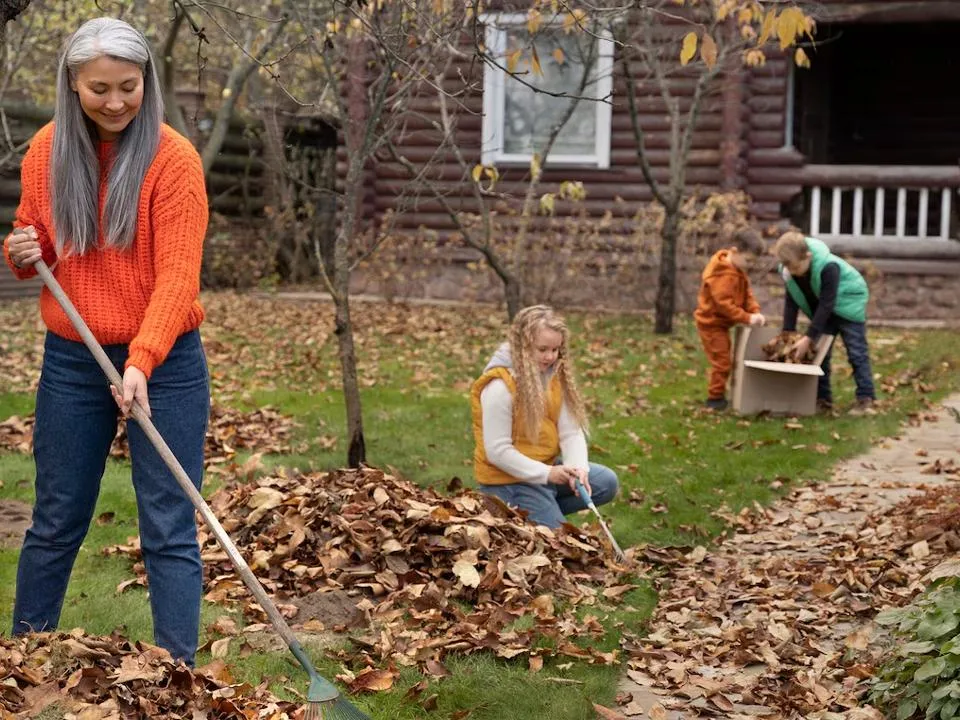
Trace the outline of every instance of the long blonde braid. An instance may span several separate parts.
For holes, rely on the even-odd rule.
[[[509,332],[509,341],[517,390],[515,402],[519,404],[525,436],[533,443],[539,439],[540,425],[545,413],[545,396],[542,375],[535,359],[534,348],[538,332],[544,328],[558,332],[562,338],[559,355],[554,367],[568,410],[586,433],[588,426],[584,404],[575,380],[572,359],[569,353],[569,331],[564,319],[545,304],[523,308],[515,317]]]

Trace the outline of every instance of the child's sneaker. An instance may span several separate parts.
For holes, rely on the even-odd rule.
[[[834,409],[832,401],[821,398],[818,398],[816,402],[816,410],[818,414],[829,415],[833,413]]]
[[[728,405],[728,401],[724,398],[708,398],[705,403],[705,408],[716,411],[722,411],[727,409]]]
[[[849,410],[848,414],[851,416],[868,416],[876,415],[876,410],[874,406],[875,402],[872,398],[858,398],[853,407]]]

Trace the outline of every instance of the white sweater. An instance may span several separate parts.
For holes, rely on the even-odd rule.
[[[504,380],[494,379],[485,386],[480,395],[482,414],[482,429],[484,449],[489,462],[518,481],[533,484],[546,484],[551,466],[529,458],[516,449],[512,440],[513,408],[513,397]],[[583,431],[564,402],[557,422],[561,455],[566,466],[588,469],[588,455],[586,439]]]

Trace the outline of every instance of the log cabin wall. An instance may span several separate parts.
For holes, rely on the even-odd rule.
[[[471,56],[472,47],[464,41],[464,57],[447,72],[444,85],[466,167],[461,166],[453,152],[435,152],[442,139],[440,102],[434,89],[423,87],[406,106],[420,117],[410,117],[395,142],[400,153],[417,166],[436,161],[428,176],[445,192],[451,205],[460,212],[471,213],[479,211],[471,189],[470,168],[481,162],[484,65]],[[652,194],[640,170],[627,101],[625,81],[619,57],[614,58],[609,168],[546,163],[539,192],[555,191],[561,181],[582,181],[588,194],[581,206],[557,200],[556,215],[562,215],[584,206],[592,217],[599,218],[611,210],[620,218],[630,218],[652,200]],[[689,187],[706,193],[740,184],[736,177],[742,174],[743,143],[740,136],[746,113],[740,103],[725,112],[723,102],[724,84],[718,80],[708,92],[696,125],[687,177]],[[637,82],[639,113],[655,178],[665,182],[669,176],[670,123],[659,87],[639,61],[630,68]],[[410,175],[402,164],[382,156],[372,169],[376,218],[398,207],[398,199],[409,183]],[[411,231],[423,227],[445,236],[457,227],[440,203],[423,191],[397,222],[397,229]],[[522,198],[529,175],[529,164],[525,163],[497,163],[500,176],[496,189],[509,197]],[[682,114],[689,109],[696,80],[693,72],[682,71],[678,66],[669,81],[669,89],[679,100]],[[720,162],[725,122],[733,134],[725,166]],[[668,30],[679,48],[679,35],[687,26],[679,23]]]

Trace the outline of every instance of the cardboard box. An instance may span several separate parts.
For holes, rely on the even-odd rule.
[[[761,347],[778,335],[780,330],[775,328],[738,326],[735,332],[733,355],[732,392],[732,406],[734,411],[743,415],[767,412],[772,414],[801,416],[815,414],[818,378],[824,375],[821,365],[834,339],[831,335],[823,335],[819,341],[815,361],[811,364],[788,363],[767,361]]]

